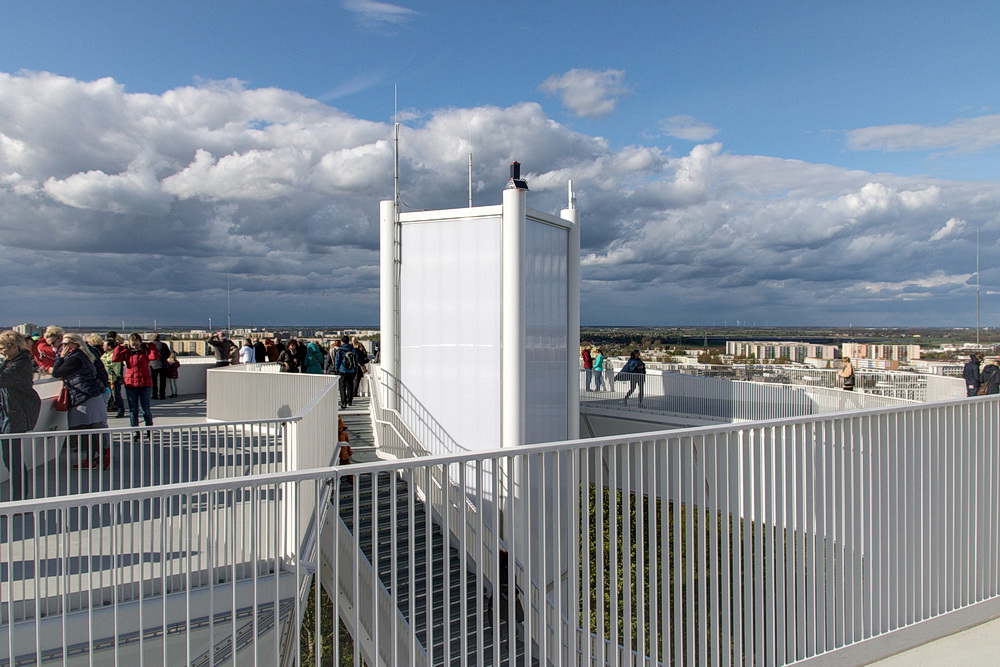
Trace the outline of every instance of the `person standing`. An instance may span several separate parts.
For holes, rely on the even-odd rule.
[[[594,357],[592,367],[595,386],[594,391],[602,391],[603,375],[606,359],[601,348],[595,348],[596,357]]]
[[[158,333],[153,333],[151,342],[158,352],[158,359],[150,362],[151,375],[153,383],[152,390],[152,398],[161,400],[166,398],[166,384],[167,376],[166,361],[169,357],[171,353],[170,347],[163,341]]]
[[[843,366],[838,372],[839,377],[842,379],[842,386],[845,391],[853,391],[855,386],[855,373],[854,368],[849,357],[843,357]]]
[[[253,347],[251,345],[249,340],[244,340],[239,352],[239,364],[249,364],[255,362],[255,355]]]
[[[0,332],[0,353],[4,358],[0,365],[0,434],[11,434],[29,432],[35,427],[40,411],[41,400],[33,386],[33,372],[30,343],[24,336],[11,330]],[[19,500],[23,498],[23,486],[24,478],[20,438],[12,438],[0,443],[3,461],[10,474],[7,496],[0,497],[0,501]]]
[[[262,340],[258,339],[253,345],[254,353],[254,359],[256,363],[266,363],[268,360],[265,344]]]
[[[280,353],[277,360],[281,365],[280,372],[285,372],[296,373],[300,372],[298,353],[298,342],[293,337],[288,344]]]
[[[590,392],[593,378],[593,360],[590,346],[587,344],[581,347],[581,354],[583,366],[585,373],[585,391]]]
[[[301,372],[313,374],[321,374],[323,371],[323,362],[324,356],[318,345],[314,341],[310,341],[305,344],[305,356]]]
[[[131,333],[127,345],[121,344],[116,347],[112,356],[113,361],[122,362],[124,367],[124,382],[129,409],[130,425],[134,427],[138,426],[139,413],[141,408],[145,426],[153,426],[153,418],[150,407],[152,391],[152,379],[150,371],[150,362],[158,358],[158,352],[152,344],[145,344],[138,333]]]
[[[213,334],[207,342],[213,348],[213,352],[216,367],[225,367],[230,365],[231,357],[235,345],[227,336],[225,331],[221,331]]]
[[[180,363],[175,354],[172,351],[167,360],[166,367],[167,380],[169,389],[169,397],[174,398],[178,397],[177,388],[177,380],[179,376],[179,371]]]
[[[356,372],[354,377],[353,398],[360,395],[360,388],[363,377],[368,371],[367,365],[369,364],[370,360],[367,350],[364,345],[357,337],[353,337],[351,341],[354,349],[356,360]]]
[[[52,325],[47,327],[43,335],[40,339],[36,340],[32,348],[31,353],[38,368],[39,372],[46,373],[50,372],[58,355],[59,349],[64,331],[62,328],[56,325]]]
[[[989,363],[982,368],[981,375],[981,386],[979,392],[982,395],[996,394],[1000,393],[1000,367],[997,366],[999,359],[991,359]]]
[[[100,378],[96,365],[99,361],[91,349],[78,334],[64,334],[59,354],[52,367],[52,377],[62,379],[68,394],[70,408],[67,413],[68,429],[73,430],[107,428],[107,402],[104,394],[105,386]],[[86,437],[86,444],[80,443],[80,461],[74,468],[91,468],[100,465],[101,454],[100,435]],[[110,467],[110,449],[104,453],[104,468]]]
[[[357,360],[354,349],[347,335],[342,335],[341,340],[341,346],[335,351],[333,364],[334,372],[341,376],[340,387],[341,409],[351,406],[354,398],[354,381],[357,368]]]
[[[112,402],[116,413],[115,417],[120,418],[125,416],[125,404],[122,393],[123,381],[123,366],[121,362],[116,362],[112,360],[113,352],[117,342],[113,339],[108,339],[105,344],[105,351],[101,356],[101,360],[108,373],[109,385],[113,396],[109,402],[109,410],[112,406]]]
[[[963,366],[963,378],[965,382],[967,391],[967,397],[975,396],[977,393],[981,384],[980,367],[985,355],[981,353],[975,353],[970,355],[970,360]]]

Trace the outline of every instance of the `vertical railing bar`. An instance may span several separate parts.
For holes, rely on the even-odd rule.
[[[581,453],[587,450],[581,448],[566,453],[568,467],[570,472],[568,485],[570,496],[570,508],[569,515],[573,521],[566,526],[569,537],[569,548],[568,609],[570,626],[568,630],[568,656],[570,661],[579,660],[581,651],[579,645],[581,634],[577,629],[583,626],[580,615],[581,549],[588,539],[585,534],[575,529],[581,524],[579,519],[584,511],[579,492],[583,488],[581,472]],[[514,619],[513,613],[508,612],[508,619]],[[507,597],[513,598],[513,587]],[[508,575],[508,582],[513,582],[513,577]],[[508,634],[511,626],[508,622]]]
[[[632,465],[632,453],[634,449],[634,443],[625,443],[620,447],[623,460],[621,468],[621,504],[618,515],[621,522],[621,550],[616,561],[622,564],[623,617],[623,633],[617,644],[623,645],[626,656],[634,649],[633,629],[634,625],[633,610],[634,599],[632,593],[633,586],[631,550],[634,538],[632,532],[632,508],[637,499],[633,486]]]
[[[493,641],[493,664],[500,664],[501,658],[500,650],[502,638],[500,630],[501,615],[509,610],[500,608],[502,600],[500,595],[501,569],[500,557],[501,547],[501,517],[500,513],[501,491],[500,477],[501,473],[501,458],[494,456],[491,460],[491,487],[492,507],[490,513],[492,524],[492,540],[491,544],[494,556],[493,581],[493,594],[491,610]],[[442,600],[442,607],[447,607],[449,603],[447,591],[443,591]],[[512,596],[511,577],[506,576],[508,597]],[[507,627],[509,631],[513,615],[507,615]],[[451,658],[447,645],[444,654],[445,659]],[[447,509],[448,505],[444,502],[443,507]],[[446,564],[447,562],[442,551],[442,556]],[[442,549],[447,547],[446,541]]]
[[[658,513],[664,505],[663,499],[659,496],[657,485],[656,453],[657,449],[655,441],[644,441],[643,461],[649,464],[645,466],[645,488],[648,501],[648,510],[646,516],[646,527],[647,599],[650,627],[648,639],[648,654],[655,665],[666,659],[662,652],[660,605],[656,602],[661,599],[661,589],[659,582],[663,554],[656,549],[659,543],[657,539],[659,524]]]
[[[618,538],[619,524],[622,519],[623,512],[620,503],[621,491],[619,487],[622,479],[618,469],[619,448],[615,448],[610,451],[608,510],[608,517],[610,532],[610,582],[611,595],[610,618],[611,631],[609,646],[613,652],[610,664],[618,666],[620,651],[616,648],[620,645],[619,629],[621,621],[619,611],[621,586],[620,581],[619,565],[622,561],[618,546]]]
[[[719,537],[721,529],[721,521],[719,503],[719,472],[718,457],[720,448],[717,435],[713,434],[704,438],[704,463],[707,488],[706,508],[707,548],[707,566],[704,577],[709,578],[706,608],[709,622],[703,632],[707,643],[710,636],[712,640],[708,645],[704,660],[705,664],[721,665],[721,625],[723,613],[720,608],[721,603],[719,594],[721,570]]]
[[[446,463],[441,466],[441,477],[442,497],[441,510],[443,526],[442,563],[442,607],[443,627],[442,637],[443,655],[447,661],[451,656],[451,624],[452,620],[451,607],[453,601],[451,597],[451,550],[452,522],[451,477],[450,473],[451,465]]]
[[[460,560],[459,574],[460,578],[460,591],[459,595],[460,615],[460,649],[463,656],[469,656],[468,634],[468,624],[469,620],[468,597],[466,593],[468,585],[468,562],[469,546],[467,536],[469,494],[467,464],[463,462],[458,464],[458,473],[460,486],[461,520],[460,528],[457,532],[459,547],[458,551]]]
[[[551,661],[554,657],[549,645],[550,626],[549,621],[550,607],[547,590],[548,590],[550,572],[548,551],[547,528],[543,526],[538,532],[538,550],[540,569],[540,585],[539,608],[541,612],[539,634],[539,651],[542,658]],[[533,505],[537,504],[540,510],[538,516],[549,516],[545,482],[547,475],[546,454],[538,454],[536,459],[538,463],[538,475],[532,477],[533,485]],[[534,497],[534,491],[538,489],[537,497]]]
[[[646,492],[643,462],[645,458],[645,443],[641,441],[634,444],[637,455],[633,457],[633,485],[635,489],[633,493],[637,507],[635,524],[634,539],[636,555],[635,594],[633,599],[638,616],[637,628],[638,632],[637,650],[640,657],[644,662],[649,660],[649,653],[647,647],[647,622],[646,613],[650,600],[648,593],[650,567],[646,550],[646,520],[649,498]]]
[[[768,657],[768,645],[766,634],[769,630],[766,619],[765,564],[766,521],[768,520],[765,494],[767,481],[767,473],[765,459],[765,450],[767,441],[765,428],[758,428],[751,432],[756,438],[755,446],[751,454],[755,471],[753,492],[754,520],[753,536],[754,540],[754,568],[753,587],[755,596],[754,615],[755,620],[754,629],[755,653],[757,664],[766,664]]]

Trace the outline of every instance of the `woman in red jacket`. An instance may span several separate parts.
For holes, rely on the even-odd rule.
[[[159,353],[154,344],[146,344],[138,333],[131,333],[127,345],[121,344],[116,347],[112,355],[112,362],[123,362],[123,373],[131,427],[138,426],[139,411],[141,406],[145,426],[153,426],[153,419],[150,406],[153,385],[149,362],[159,359]]]

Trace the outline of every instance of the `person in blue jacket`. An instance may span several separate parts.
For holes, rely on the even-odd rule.
[[[644,386],[646,369],[644,364],[639,355],[638,350],[635,350],[630,353],[630,357],[619,373],[616,379],[627,380],[630,384],[629,389],[623,399],[623,404],[627,404],[627,400],[638,387],[638,406],[643,407],[644,391]]]

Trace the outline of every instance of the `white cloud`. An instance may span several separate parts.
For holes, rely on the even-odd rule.
[[[980,151],[1000,145],[1000,114],[957,120],[943,126],[932,126],[913,124],[904,124],[866,127],[850,131],[847,135],[847,144],[850,149],[857,150],[917,151],[922,150],[948,150],[958,153],[968,153]]]
[[[929,239],[930,242],[941,240],[958,234],[966,228],[967,223],[963,220],[952,217],[943,226],[932,234]]]
[[[619,99],[630,92],[623,82],[625,74],[624,70],[610,70],[598,71],[586,69],[573,69],[561,75],[549,77],[540,85],[540,89],[546,93],[559,96],[563,105],[576,115],[597,118],[603,118],[613,112]]]
[[[342,0],[342,7],[356,15],[363,23],[374,26],[383,25],[398,25],[406,22],[418,15],[417,11],[398,5],[386,2],[380,2],[376,0]]]
[[[677,115],[661,120],[660,125],[665,135],[684,140],[700,142],[710,140],[718,134],[719,130],[709,124],[687,115]]]
[[[113,322],[140,316],[187,323],[225,315],[224,281],[230,276],[238,310],[258,323],[342,320],[373,323],[377,320],[378,202],[392,195],[392,125],[359,119],[290,91],[246,88],[240,82],[207,82],[154,95],[129,94],[113,81],[84,82],[48,74],[0,75],[0,282],[9,286],[3,307],[10,319],[47,322],[94,317]],[[474,195],[477,204],[499,203],[511,159],[522,162],[532,208],[555,213],[566,205],[566,181],[573,178],[582,220],[584,321],[588,323],[651,323],[765,319],[795,324],[853,322],[961,324],[969,318],[967,275],[974,271],[974,229],[1000,236],[1000,188],[993,182],[962,182],[866,172],[767,156],[729,154],[721,143],[700,143],[683,155],[670,155],[654,146],[611,147],[603,139],[572,131],[531,103],[433,110],[402,130],[400,168],[405,204],[427,209],[465,206],[470,128],[475,152]],[[985,293],[1000,287],[1000,271],[985,266],[981,277]],[[37,276],[74,289],[39,292]]]

